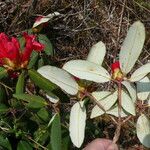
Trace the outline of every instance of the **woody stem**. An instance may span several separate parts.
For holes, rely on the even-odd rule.
[[[121,115],[121,107],[122,103],[121,98],[121,93],[122,87],[121,82],[117,82],[118,88],[118,122],[114,137],[113,138],[113,143],[116,143],[118,141],[120,134],[122,122]]]

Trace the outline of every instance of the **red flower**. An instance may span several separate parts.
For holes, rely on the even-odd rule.
[[[120,62],[119,61],[115,61],[115,62],[111,64],[111,69],[113,73],[116,69],[120,69]]]
[[[36,37],[33,35],[29,35],[26,33],[23,34],[23,35],[25,39],[25,46],[23,50],[20,50],[20,44],[17,38],[12,37],[10,40],[7,35],[3,33],[0,33],[0,65],[3,66],[9,70],[17,70],[22,68],[26,68],[29,61],[30,56],[33,50],[38,51],[40,51],[44,49],[44,48],[43,44],[41,44],[36,41],[35,40]]]
[[[39,17],[35,18],[35,22],[37,22],[41,21],[41,19],[45,17],[42,16],[37,16]]]
[[[112,74],[112,78],[116,80],[121,81],[123,80],[123,74],[120,68],[120,62],[119,61],[115,61],[111,66]]]

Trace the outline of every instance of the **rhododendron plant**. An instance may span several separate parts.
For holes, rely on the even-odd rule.
[[[70,120],[70,124],[69,128],[71,140],[76,147],[81,147],[84,140],[84,135],[86,120],[86,111],[84,97],[88,97],[96,104],[91,112],[91,118],[99,117],[104,114],[111,115],[113,122],[115,121],[117,127],[114,135],[113,142],[116,143],[119,138],[122,125],[123,124],[128,121],[131,117],[136,115],[135,105],[137,98],[136,88],[133,83],[139,81],[145,77],[150,71],[150,62],[144,65],[135,71],[130,75],[129,73],[135,64],[142,50],[145,38],[145,29],[143,25],[140,21],[136,21],[130,28],[124,41],[119,54],[119,60],[111,64],[111,73],[108,72],[102,65],[103,60],[106,52],[106,48],[104,42],[99,42],[92,47],[88,56],[86,60],[72,60],[64,64],[63,69],[65,70],[77,78],[91,81],[99,83],[102,83],[111,81],[115,87],[110,91],[94,91],[91,93],[89,92],[87,87],[81,87],[78,84],[78,93],[82,93],[82,97],[78,97],[80,100],[80,102],[75,103],[71,109]],[[66,88],[70,85],[70,91],[67,93],[71,94],[72,92],[75,94],[77,93],[77,87],[75,83],[71,85],[71,82],[66,78],[68,75],[63,74],[62,80],[59,79],[59,71],[57,76],[53,74],[54,69],[48,70],[52,67],[46,66],[41,68],[37,71],[44,77],[58,85],[61,88],[67,92]],[[150,131],[149,123],[145,125],[145,130],[138,124],[137,134],[139,139],[146,147],[150,147],[147,141],[150,140],[146,132],[142,133],[140,132],[143,130]],[[72,90],[76,88],[76,93]],[[139,136],[139,132],[143,136]],[[124,117],[126,117],[124,122],[123,119]],[[85,90],[79,90],[83,88]],[[118,119],[114,118],[118,116]],[[147,117],[142,117],[145,119]],[[67,79],[66,81],[63,79]],[[148,122],[147,120],[144,122]]]
[[[17,38],[14,37],[10,38],[4,33],[0,33],[0,60],[1,66],[2,66],[9,70],[18,70],[22,68],[26,68],[28,64],[30,57],[31,54],[33,50],[38,51],[42,51],[44,49],[44,45],[36,41],[36,36],[34,35],[28,35],[27,33],[23,33],[23,36],[25,40],[25,45],[23,49],[21,49],[20,44]]]

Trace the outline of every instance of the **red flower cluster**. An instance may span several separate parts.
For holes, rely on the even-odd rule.
[[[115,61],[111,66],[112,74],[112,78],[116,80],[121,81],[123,80],[123,74],[120,68],[120,62],[119,61]]]
[[[0,65],[3,66],[9,70],[17,70],[22,68],[26,68],[28,64],[30,57],[31,54],[33,50],[38,51],[42,51],[44,49],[44,45],[40,43],[35,40],[36,37],[33,35],[28,35],[27,33],[23,33],[23,36],[25,40],[25,46],[23,50],[21,49],[20,48],[20,44],[17,38],[13,37],[10,40],[6,34],[2,33],[0,33]]]
[[[120,69],[120,62],[119,61],[115,61],[115,62],[111,64],[111,69],[113,73],[116,69]]]

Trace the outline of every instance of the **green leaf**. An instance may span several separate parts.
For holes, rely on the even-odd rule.
[[[118,110],[118,106],[114,106],[114,107],[107,111],[106,113],[110,115],[112,115],[118,117],[119,117]],[[121,110],[121,117],[126,117],[130,114],[126,113],[122,108]]]
[[[140,101],[141,100],[147,100],[149,95],[150,95],[150,80],[147,76],[145,77],[139,81],[135,83],[137,84],[137,95]]]
[[[50,134],[51,140],[51,144],[52,150],[61,150],[62,148],[61,149],[62,144],[61,141],[62,143],[61,136],[61,128],[60,117],[58,113],[57,116],[56,114],[52,122],[51,131],[51,136]]]
[[[73,95],[77,94],[78,90],[78,84],[76,82],[69,73],[64,70],[53,66],[47,66],[49,65],[45,66],[44,66],[38,69],[37,71],[44,77],[50,81],[57,85],[63,90],[67,92],[69,94]]]
[[[68,62],[63,66],[63,69],[67,71],[73,75],[81,79],[83,79],[96,82],[98,83],[102,83],[107,82],[111,80],[111,78],[109,74],[106,69],[105,69],[99,65],[85,60],[72,60]]]
[[[2,104],[0,104],[0,114],[6,113],[9,109],[6,105]]]
[[[145,147],[150,148],[150,120],[143,114],[138,118],[136,128],[137,136],[140,141]]]
[[[131,78],[129,79],[131,82],[135,82],[140,80],[145,77],[149,72],[150,74],[150,63],[148,63],[144,65],[139,68],[134,72],[133,73],[131,76]]]
[[[95,63],[99,65],[102,65],[103,60],[106,53],[106,49],[105,44],[101,41],[92,46],[92,48],[91,48],[87,58],[88,61]]]
[[[71,143],[69,135],[68,129],[64,128],[62,128],[62,150],[69,150],[70,148]]]
[[[24,37],[23,36],[19,36],[18,38],[20,45],[20,49],[23,50],[25,45],[25,41],[26,42]]]
[[[133,102],[135,102],[137,98],[137,95],[135,87],[136,86],[132,85],[134,84],[126,81],[123,81],[122,83],[125,87],[129,93],[131,98]]]
[[[116,91],[113,93],[112,93],[108,91],[101,91],[99,92],[93,92],[92,94],[95,99],[101,104],[106,111],[110,109],[115,103],[117,101],[118,95],[117,91]],[[99,116],[105,113],[103,112],[105,111],[101,110],[97,105],[92,109],[90,118],[94,118]]]
[[[18,99],[19,100],[23,100],[29,103],[26,105],[31,108],[39,108],[43,107],[47,105],[47,101],[46,103],[45,99],[42,98],[42,97],[34,95],[26,94],[13,94],[13,97]]]
[[[47,91],[51,91],[59,87],[56,86],[56,85],[47,79],[45,78],[37,72],[36,71],[31,69],[31,70],[28,71],[29,76],[30,78],[34,83],[36,85],[42,89]]]
[[[29,143],[25,141],[22,140],[18,143],[17,150],[33,150],[33,149],[30,143]]]
[[[43,58],[40,58],[38,61],[38,68],[42,67],[44,65],[44,61]]]
[[[45,126],[39,126],[41,127],[37,129],[34,133],[34,140],[42,145],[46,145],[47,141],[49,141],[49,132],[47,132],[47,129],[46,131]],[[40,147],[37,147],[37,149],[40,149]]]
[[[54,53],[51,41],[47,38],[47,36],[43,34],[39,34],[38,37],[39,42],[43,44],[44,44],[44,50],[47,55],[49,55],[53,56],[54,54]]]
[[[121,96],[122,104],[123,109],[129,113],[135,116],[135,105],[131,98],[126,92],[122,90]]]
[[[130,72],[130,71],[133,67],[139,56],[142,50],[144,44],[145,38],[145,30],[144,26],[140,21],[136,21],[135,23],[130,26],[132,27],[130,27],[126,37],[121,48],[120,54],[119,56],[119,60],[122,72],[126,74]]]
[[[24,92],[24,80],[25,82],[24,72],[22,72],[19,76],[16,86],[16,94],[20,94]]]
[[[11,145],[7,137],[2,137],[4,136],[0,135],[0,146],[2,146],[4,148],[8,150],[12,150]]]
[[[76,147],[80,148],[84,140],[85,133],[86,117],[86,109],[84,105],[84,101],[80,102],[75,103],[71,109],[70,118],[69,129],[71,140]]]
[[[57,103],[59,101],[59,97],[52,93],[53,92],[47,91],[46,92],[46,97],[49,101],[53,103]]]
[[[5,78],[3,77],[7,77],[8,73],[7,75],[7,70],[5,68],[1,67],[0,68],[0,79]]]
[[[49,120],[50,115],[49,114],[47,110],[45,109],[47,108],[41,108],[37,113],[37,114],[43,121],[48,122]]]
[[[33,51],[31,55],[31,57],[28,65],[28,69],[32,68],[36,63],[38,59],[38,52],[34,51]]]

